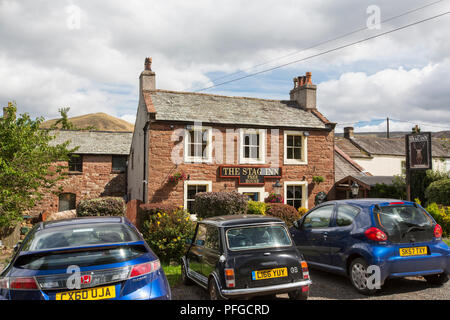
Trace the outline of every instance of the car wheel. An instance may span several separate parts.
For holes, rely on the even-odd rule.
[[[425,276],[424,277],[428,283],[436,285],[442,285],[449,281],[449,275],[444,273],[439,273],[441,274],[437,274]]]
[[[364,259],[360,258],[356,258],[351,262],[349,270],[350,279],[352,284],[357,291],[362,294],[367,295],[373,295],[378,289],[369,289],[367,285],[367,279],[368,281],[367,272],[368,264]]]
[[[217,286],[214,280],[215,279],[210,279],[208,286],[208,289],[210,300],[223,300],[219,293]]]
[[[191,285],[193,284],[192,280],[190,280],[187,276],[185,263],[183,262],[182,261],[181,268],[181,279],[183,284],[186,285]]]
[[[296,290],[288,293],[288,295],[290,300],[307,300],[309,296],[309,290],[305,292],[304,292],[300,289],[301,290]]]

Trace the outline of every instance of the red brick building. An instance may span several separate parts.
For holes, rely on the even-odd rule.
[[[236,191],[247,194],[252,199],[262,201],[274,190],[273,186],[278,179],[285,203],[310,208],[314,206],[314,199],[318,192],[323,191],[328,195],[328,199],[334,198],[333,186],[335,181],[334,162],[334,123],[329,122],[316,108],[316,87],[311,81],[311,73],[294,79],[294,87],[290,92],[290,100],[284,101],[161,90],[156,89],[155,74],[151,69],[151,62],[147,60],[145,69],[140,76],[140,95],[128,166],[127,198],[137,199],[147,203],[168,203],[191,208],[196,193],[204,191]],[[323,176],[324,182],[313,183],[313,176]],[[174,182],[179,175],[185,178]]]
[[[80,200],[94,198],[104,196],[113,196],[124,197],[126,194],[126,165],[130,148],[132,132],[124,132],[85,131],[74,131],[58,130],[53,133],[57,136],[51,142],[51,144],[60,144],[70,140],[69,148],[79,147],[69,163],[60,163],[69,167],[68,176],[59,182],[53,192],[46,192],[43,200],[34,207],[30,213],[35,216],[45,212],[50,213],[67,210],[75,209]]]

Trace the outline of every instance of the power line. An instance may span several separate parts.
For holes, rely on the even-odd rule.
[[[257,75],[278,69],[300,62],[323,55],[359,44],[382,36],[401,30],[435,19],[441,17],[450,13],[450,11],[446,11],[446,12],[424,19],[384,32],[356,41],[343,45],[315,54],[309,56],[301,59],[299,59],[286,63],[270,68],[244,76],[230,80],[194,91],[194,92],[198,92],[206,90],[226,84],[248,78]]]
[[[366,27],[357,29],[344,34],[337,37],[320,42],[313,45],[288,54],[277,58],[260,63],[248,68],[226,75],[210,80],[210,82],[213,82],[239,74],[244,72],[249,71],[261,66],[266,65],[272,62],[280,60],[317,47],[327,43],[342,39],[359,32],[364,31],[368,29],[367,25]],[[401,17],[418,11],[434,5],[441,2],[445,1],[447,0],[440,0],[433,2],[417,8],[413,9],[392,17],[386,19],[381,21],[380,24],[382,24],[396,19]]]

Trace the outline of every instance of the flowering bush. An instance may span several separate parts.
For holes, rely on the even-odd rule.
[[[123,198],[119,197],[102,197],[91,199],[81,200],[76,208],[77,216],[120,216],[125,214],[126,207]]]
[[[138,211],[138,228],[141,229],[143,228],[143,222],[147,221],[151,216],[155,215],[159,212],[164,212],[169,213],[173,212],[178,208],[174,205],[169,204],[153,203],[149,203],[145,204],[141,204]]]
[[[197,193],[195,196],[194,210],[199,218],[204,218],[223,215],[233,215],[246,214],[247,210],[247,206],[248,198],[244,195],[234,191],[232,192],[205,192]]]
[[[247,214],[265,215],[268,206],[266,203],[258,201],[248,201]]]
[[[182,181],[186,180],[186,174],[183,172],[177,172],[172,175],[169,176],[168,180],[171,182],[175,182]]]
[[[294,221],[298,220],[300,217],[299,212],[292,206],[286,204],[278,203],[272,203],[268,205],[268,210],[267,208],[266,215],[268,215],[273,216],[282,219],[286,223],[288,227],[292,226]]]
[[[265,202],[268,203],[283,203],[284,201],[283,197],[281,195],[273,193],[271,193],[266,199],[265,197]]]
[[[435,203],[432,203],[426,207],[426,211],[430,213],[438,224],[441,225],[443,232],[443,236],[445,237],[449,237],[450,235],[450,206],[441,206]]]
[[[166,263],[175,262],[179,263],[185,251],[185,244],[187,239],[191,239],[193,236],[195,228],[195,223],[191,220],[188,212],[181,207],[180,207],[171,212],[159,211],[155,214],[148,216],[148,219],[142,222],[143,227],[141,231],[145,240],[162,262]]]
[[[299,207],[298,210],[299,216],[301,217],[307,213],[308,211],[308,209],[303,207]]]

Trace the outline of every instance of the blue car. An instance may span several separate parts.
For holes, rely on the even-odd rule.
[[[94,218],[81,218],[39,223],[35,225],[18,248],[10,263],[0,274],[0,299],[17,300],[98,300],[102,299],[125,300],[171,299],[171,293],[169,285],[158,258],[148,246],[138,231],[125,217],[96,217]]]
[[[358,292],[369,295],[375,293],[384,283],[387,279],[412,276],[423,276],[429,283],[441,285],[448,281],[450,270],[450,249],[442,240],[442,229],[428,213],[418,204],[401,200],[379,199],[354,199],[326,202],[312,209],[301,219],[295,222],[290,230],[297,247],[303,254],[308,264],[312,267],[348,276]]]

